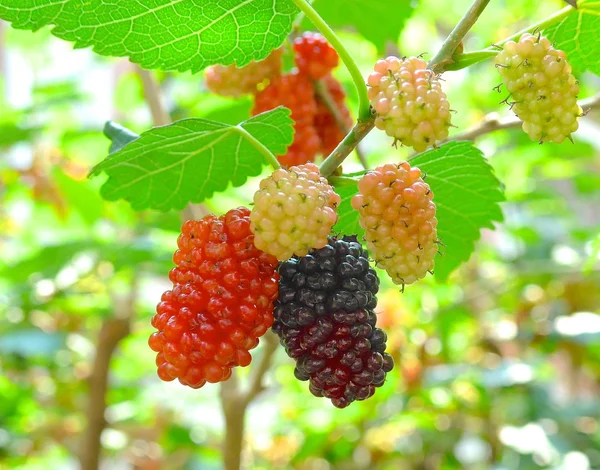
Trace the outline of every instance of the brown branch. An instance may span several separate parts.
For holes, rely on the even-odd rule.
[[[263,355],[260,362],[257,365],[252,371],[250,378],[250,385],[244,396],[244,401],[248,404],[262,392],[265,390],[265,386],[263,382],[264,377],[271,366],[274,355],[279,345],[279,341],[276,335],[269,330],[262,339],[264,345],[263,350]]]
[[[271,366],[274,355],[278,345],[278,340],[274,333],[268,331],[263,338],[263,353],[261,359],[252,370],[249,381],[249,385],[245,390],[240,387],[239,379],[235,370],[230,379],[222,383],[220,395],[222,408],[225,419],[225,438],[223,444],[223,457],[225,470],[240,470],[244,436],[245,416],[247,408],[251,403],[265,388],[263,381],[264,377]]]
[[[333,99],[329,91],[325,82],[321,80],[314,81],[315,90],[317,97],[328,109],[333,116],[336,122],[338,127],[344,134],[348,134],[351,130],[351,126],[347,125],[343,115]],[[355,149],[359,160],[364,169],[368,169],[368,163],[364,154],[361,150],[358,144]]]
[[[521,127],[522,121],[515,116],[500,117],[498,113],[490,113],[483,118],[483,120],[470,129],[464,132],[448,138],[443,142],[452,141],[474,140],[484,135],[492,132]],[[580,101],[579,104],[586,113],[595,108],[600,108],[600,93],[592,97]]]
[[[142,82],[144,98],[148,105],[152,116],[153,124],[156,126],[164,126],[170,124],[172,121],[169,113],[166,107],[163,96],[160,90],[160,87],[156,80],[150,71],[145,70],[136,65],[137,72]]]
[[[87,411],[88,423],[82,438],[82,446],[80,458],[82,470],[97,470],[99,466],[101,453],[101,436],[106,426],[105,416],[110,364],[113,355],[122,340],[127,337],[130,331],[130,326],[135,310],[135,301],[137,297],[137,277],[134,272],[129,293],[123,297],[113,297],[113,304],[115,311],[114,317],[104,320],[99,335],[93,367],[89,380],[89,395]]]

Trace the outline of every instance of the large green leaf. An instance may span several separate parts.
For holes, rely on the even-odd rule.
[[[382,52],[387,42],[396,43],[406,21],[412,14],[413,8],[411,0],[316,0],[313,5],[321,15],[330,25],[338,27],[353,27],[366,39],[373,43]]]
[[[556,48],[564,50],[571,65],[579,71],[589,70],[594,73],[600,75],[600,43],[597,38],[600,27],[600,0],[580,0],[577,8],[561,21],[543,31],[555,44]]]
[[[110,176],[102,188],[102,196],[108,200],[126,199],[137,210],[152,208],[161,210],[182,209],[190,202],[201,202],[215,193],[225,190],[230,183],[235,187],[243,185],[249,176],[258,176],[266,162],[260,147],[264,146],[274,154],[283,154],[293,139],[293,123],[288,109],[280,107],[250,119],[236,126],[203,119],[188,119],[144,132],[141,136],[107,158],[92,170],[92,176],[104,171]]]
[[[434,201],[437,207],[438,235],[445,247],[442,247],[443,256],[437,256],[435,271],[436,277],[441,280],[447,279],[451,272],[468,259],[474,250],[474,244],[479,238],[481,228],[493,228],[493,222],[504,220],[499,204],[504,198],[499,182],[480,150],[473,146],[472,142],[451,142],[432,150],[414,156],[410,161],[411,165],[419,167],[427,175],[426,180],[435,195]],[[339,209],[340,219],[334,230],[347,234],[356,233],[360,236],[364,233],[358,226],[358,213],[351,208],[350,201],[353,195],[357,193],[357,186],[346,180],[340,185],[336,185],[336,192],[343,198]]]
[[[54,25],[52,33],[62,39],[74,42],[77,48],[92,46],[98,54],[112,56],[125,56],[146,68],[195,72],[215,63],[244,65],[255,59],[263,59],[274,49],[281,45],[291,30],[293,20],[298,11],[292,0],[65,0],[0,0],[0,17],[12,23],[15,28],[35,30],[47,25]]]

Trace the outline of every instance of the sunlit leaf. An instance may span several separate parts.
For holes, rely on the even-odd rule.
[[[322,17],[332,26],[341,27],[353,27],[366,39],[373,43],[381,52],[388,43],[396,44],[406,21],[412,15],[414,2],[407,0],[316,0],[313,4]]]
[[[12,23],[15,28],[37,30],[48,25],[54,26],[52,33],[59,38],[74,42],[76,48],[93,47],[97,54],[120,57],[125,56],[146,68],[197,72],[209,65],[218,63],[244,65],[255,59],[263,59],[274,49],[281,45],[291,30],[293,20],[298,11],[292,0],[115,0],[0,0],[0,17]]]
[[[203,119],[189,119],[179,121],[167,126],[151,129],[93,168],[92,176],[104,171],[110,176],[102,188],[102,196],[108,200],[124,199],[129,201],[136,210],[150,208],[162,210],[181,209],[191,202],[201,202],[216,192],[225,190],[230,183],[235,187],[242,186],[249,176],[258,176],[266,162],[261,149],[262,145],[275,154],[283,154],[293,139],[293,123],[288,109],[281,107],[247,120],[236,126]]]
[[[600,75],[600,43],[597,39],[600,26],[600,0],[579,0],[578,8],[558,23],[544,30],[544,34],[555,43],[555,47],[565,51],[570,64],[579,71],[589,70]]]
[[[435,273],[438,279],[445,280],[453,270],[468,259],[474,250],[474,244],[480,237],[481,228],[493,228],[493,222],[503,221],[503,216],[499,204],[504,198],[499,182],[480,150],[473,146],[472,142],[451,142],[437,148],[417,155],[410,160],[411,165],[419,167],[427,176],[426,181],[430,186],[435,195],[434,201],[437,207],[438,235],[444,245],[442,249],[443,255],[436,258]],[[340,220],[333,230],[347,234],[356,233],[361,237],[364,232],[358,227],[358,213],[352,209],[350,202],[353,195],[357,193],[357,186],[346,181],[344,184],[336,186],[336,191],[342,198],[339,213]]]

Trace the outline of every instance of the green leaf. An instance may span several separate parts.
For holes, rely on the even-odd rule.
[[[4,123],[0,122],[0,147],[9,147],[20,142],[33,140],[35,134],[39,132],[39,129],[22,127],[12,122],[6,122]]]
[[[341,202],[338,209],[338,221],[332,231],[345,235],[356,235],[361,240],[364,236],[364,229],[360,226],[358,214],[351,206],[351,201],[354,195],[358,194],[357,183],[352,184],[344,183],[343,185],[335,184],[335,191],[341,198]]]
[[[101,191],[104,198],[108,200],[126,199],[137,210],[148,208],[163,210],[182,209],[190,202],[198,203],[218,192],[225,190],[230,182],[235,187],[243,185],[249,176],[258,176],[266,162],[265,147],[274,154],[284,154],[293,137],[293,123],[288,109],[280,107],[243,122],[236,126],[203,119],[189,119],[176,122],[170,125],[149,130],[96,166],[90,176],[96,175],[103,171],[109,176]]]
[[[435,194],[434,201],[437,207],[438,235],[444,246],[442,250],[445,255],[436,258],[435,274],[438,279],[446,280],[452,271],[468,259],[474,250],[474,244],[479,238],[481,228],[494,228],[493,221],[502,222],[503,216],[499,205],[504,199],[499,182],[480,150],[473,146],[473,142],[451,142],[432,150],[417,155],[410,160],[411,166],[417,166],[427,175],[426,180]],[[356,184],[352,184],[349,179],[343,179],[341,184],[336,186],[336,192],[343,198],[339,210],[339,220],[334,230],[346,234],[356,234],[360,237],[364,232],[358,224],[358,213],[352,209],[350,202],[354,194],[358,192]]]
[[[412,2],[407,0],[353,0],[317,0],[312,4],[319,13],[332,27],[354,27],[366,39],[373,43],[379,51],[383,51],[387,42],[396,43],[407,19],[411,16],[413,9]]]
[[[600,44],[597,39],[598,31],[600,27],[600,0],[579,0],[577,9],[573,11],[561,21],[544,30],[544,34],[555,43],[555,47],[564,51],[567,55],[569,63],[577,70],[582,72],[588,70],[600,76]]]
[[[104,127],[103,134],[112,141],[109,150],[110,155],[122,149],[126,145],[140,137],[139,135],[125,127],[113,121],[107,121]]]
[[[48,25],[54,25],[52,33],[62,39],[74,42],[77,49],[92,46],[96,53],[109,56],[126,57],[146,68],[197,72],[209,65],[219,63],[227,65],[234,63],[241,67],[251,61],[264,59],[272,50],[280,46],[291,31],[293,21],[298,11],[292,0],[87,0],[0,0],[0,17],[12,23],[15,28],[37,30]]]
[[[435,195],[434,201],[437,207],[438,236],[445,246],[443,249],[444,255],[437,257],[435,271],[437,278],[444,280],[462,263],[468,260],[474,249],[474,244],[480,237],[480,229],[485,228],[494,229],[493,222],[501,222],[504,218],[499,204],[504,198],[500,183],[495,176],[493,170],[484,157],[481,151],[474,146],[472,142],[450,142],[430,151],[417,155],[410,160],[411,165],[417,166],[427,174],[426,181],[430,186]]]
[[[90,186],[90,181],[86,179],[82,181],[72,178],[64,172],[61,167],[57,166],[52,171],[52,179],[58,186],[61,193],[68,203],[69,208],[78,212],[84,221],[90,226],[94,223],[102,216],[102,200],[99,195],[97,190]]]

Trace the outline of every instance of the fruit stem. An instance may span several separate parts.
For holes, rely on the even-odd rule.
[[[238,130],[237,131],[244,135],[244,136],[264,157],[266,162],[272,166],[276,170],[281,168],[281,167],[277,159],[273,153],[261,142],[240,125],[234,127]]]
[[[318,98],[328,109],[333,116],[339,129],[346,135],[350,130],[350,126],[347,125],[345,119],[330,93],[326,83],[322,80],[318,80],[314,82],[315,91]],[[355,149],[359,160],[364,169],[368,169],[368,163],[365,155],[361,151],[359,145]]]
[[[470,8],[464,15],[456,26],[449,35],[438,52],[433,59],[429,62],[428,67],[436,73],[441,73],[445,70],[447,65],[453,62],[453,56],[462,40],[475,23],[485,8],[489,4],[490,0],[475,0]]]
[[[325,177],[332,175],[345,159],[358,145],[367,134],[373,129],[375,121],[375,114],[369,114],[368,118],[359,119],[354,127],[346,136],[343,140],[329,156],[325,160],[321,165],[320,172]]]
[[[487,48],[482,50],[461,54],[453,58],[452,62],[445,67],[445,70],[459,70],[488,59],[494,57],[498,54],[497,46],[501,46],[508,42],[519,38],[522,34],[538,30],[541,31],[550,26],[562,20],[574,11],[576,11],[573,7],[569,6],[562,9],[550,16],[518,32]]]
[[[338,53],[351,75],[357,89],[359,101],[359,119],[366,119],[370,117],[370,103],[367,92],[366,84],[361,72],[350,54],[332,29],[327,23],[308,2],[307,0],[293,0],[296,5],[301,11],[330,43]]]

